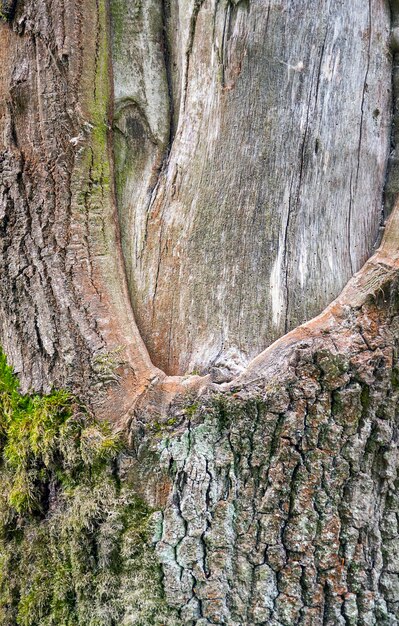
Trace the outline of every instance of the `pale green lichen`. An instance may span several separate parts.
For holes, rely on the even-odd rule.
[[[97,374],[99,381],[105,384],[119,381],[120,377],[117,370],[124,363],[124,359],[123,355],[126,350],[126,346],[119,345],[112,350],[100,352],[93,360],[93,369]]]

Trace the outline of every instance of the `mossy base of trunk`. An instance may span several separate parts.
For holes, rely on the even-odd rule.
[[[382,283],[377,294],[355,309],[345,308],[327,329],[304,336],[284,352],[285,369],[219,393],[211,391],[199,398],[178,398],[154,420],[154,406],[142,406],[131,423],[127,447],[104,422],[97,422],[63,391],[44,397],[19,395],[16,381],[2,359],[0,370],[1,445],[0,500],[0,624],[7,626],[204,626],[208,624],[282,626],[397,626],[399,622],[399,506],[398,487],[399,327],[397,282]]]
[[[106,626],[175,624],[172,610],[166,607],[161,584],[161,570],[156,560],[151,542],[157,516],[136,492],[128,480],[121,479],[119,470],[128,457],[123,444],[105,423],[98,423],[65,392],[55,392],[45,397],[19,395],[17,382],[1,354],[0,359],[0,431],[1,453],[0,486],[0,624],[4,626]]]

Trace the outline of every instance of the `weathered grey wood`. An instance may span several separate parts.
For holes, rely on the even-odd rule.
[[[234,372],[288,330],[321,311],[369,257],[379,234],[382,216],[382,195],[390,137],[391,103],[390,10],[384,1],[275,0],[178,2],[163,3],[150,0],[140,3],[114,1],[115,138],[119,206],[123,246],[132,302],[139,327],[154,362],[169,373],[183,373],[216,365]]]
[[[388,161],[387,176],[384,197],[384,211],[386,215],[389,215],[396,201],[397,195],[399,191],[399,161],[397,153],[398,138],[399,132],[399,35],[399,4],[397,0],[390,0],[391,14],[391,51],[393,56],[392,67],[393,111],[390,152]]]

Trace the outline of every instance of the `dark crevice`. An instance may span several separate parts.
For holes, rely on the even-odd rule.
[[[391,54],[392,58],[391,101],[391,130],[389,155],[386,169],[384,190],[380,226],[380,231],[375,246],[379,244],[382,236],[384,223],[388,218],[394,206],[399,190],[399,161],[396,150],[399,131],[399,41],[394,29],[398,29],[399,15],[399,0],[392,0],[389,2],[391,15]]]
[[[183,92],[183,96],[184,108],[186,103],[188,88],[189,74],[191,55],[194,43],[195,33],[196,29],[196,25],[199,12],[205,0],[194,0],[194,5],[192,14],[190,20],[188,44],[185,54],[186,59],[185,68],[185,76]]]
[[[16,11],[17,4],[17,0],[1,0],[0,5],[0,17],[2,17],[10,21],[13,19]]]
[[[169,128],[169,137],[168,146],[166,152],[166,156],[169,155],[173,142],[176,131],[175,109],[172,74],[172,53],[168,33],[168,29],[170,21],[170,0],[162,0],[161,10],[162,8],[162,42],[165,64],[165,69],[169,101],[169,113],[170,117]]]

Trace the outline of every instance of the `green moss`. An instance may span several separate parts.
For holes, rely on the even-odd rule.
[[[184,410],[186,416],[190,419],[194,417],[198,411],[199,409],[199,404],[197,403],[193,403],[193,404],[186,406]]]
[[[118,462],[121,453],[128,454],[107,423],[98,423],[68,392],[56,391],[47,396],[21,395],[18,390],[18,382],[6,362],[4,355],[0,352],[0,624],[11,626],[104,626],[177,624],[164,603],[160,572],[151,543],[151,520],[154,513],[118,475]]]
[[[5,355],[0,352],[0,414],[1,460],[3,472],[3,479],[7,478],[7,491],[6,504],[15,515],[46,513],[46,494],[44,488],[56,473],[57,481],[66,484],[73,484],[80,478],[80,474],[88,468],[92,471],[101,471],[104,465],[116,455],[119,445],[107,424],[97,424],[81,409],[73,398],[65,391],[55,391],[47,396],[31,395],[21,395],[18,391],[18,383],[6,361]]]
[[[176,426],[179,421],[178,417],[171,417],[161,421],[154,421],[149,428],[150,432],[156,435],[162,436],[168,433],[172,429]]]
[[[0,20],[4,21],[8,21],[12,20],[13,17],[15,12],[16,5],[16,1],[14,0],[0,0]]]
[[[391,382],[393,390],[396,391],[399,389],[399,370],[397,367],[393,367],[392,371]]]
[[[122,0],[111,0],[110,5],[113,42],[113,55],[118,61],[123,49],[126,19],[126,7]],[[140,16],[136,14],[136,19]]]

